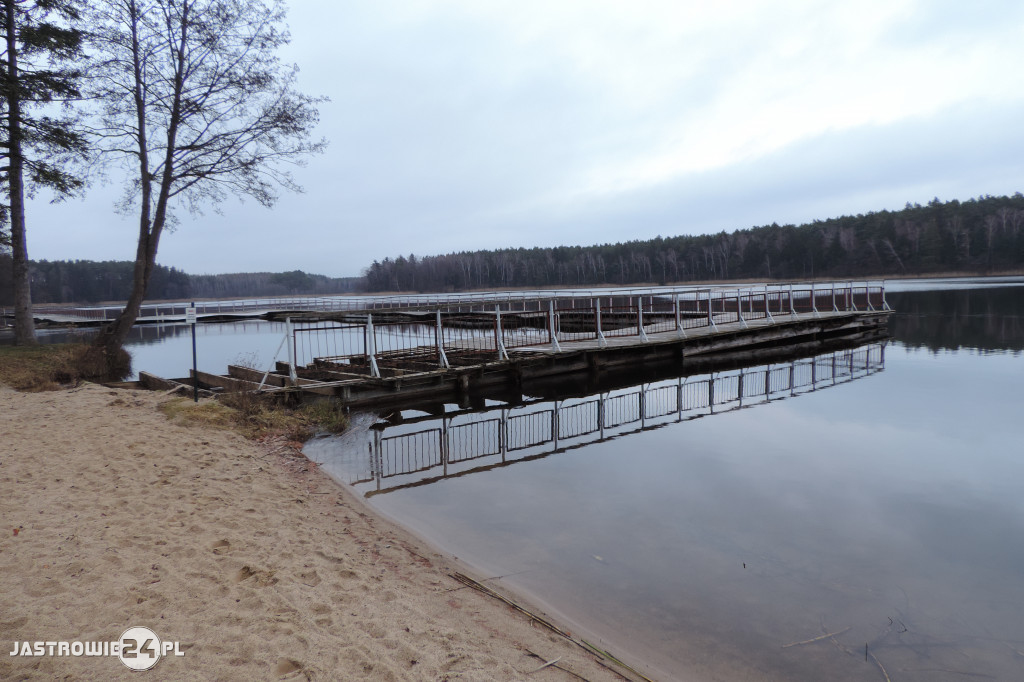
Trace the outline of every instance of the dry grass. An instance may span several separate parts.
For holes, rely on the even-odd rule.
[[[233,429],[252,439],[282,435],[290,441],[305,441],[319,431],[342,432],[348,427],[348,417],[334,402],[320,401],[294,408],[268,396],[239,391],[220,396],[218,400],[203,400],[197,404],[186,398],[172,399],[161,404],[161,410],[171,419],[180,423]],[[130,372],[130,356],[126,354],[109,359],[93,346],[81,343],[26,346],[0,346],[0,382],[17,390],[34,392],[52,390],[76,385],[84,380],[104,379],[103,372],[110,372],[113,365],[116,372]]]
[[[348,427],[348,417],[334,403],[320,402],[293,408],[265,396],[242,392],[230,392],[216,399],[204,399],[197,403],[187,398],[176,398],[162,403],[160,409],[172,420],[181,424],[208,426],[235,430],[252,439],[281,436],[290,441],[304,442],[320,431],[340,432]]]
[[[34,392],[59,389],[63,386],[76,384],[82,378],[77,366],[86,346],[82,344],[53,344],[51,345],[19,346],[0,346],[0,382],[18,390]]]

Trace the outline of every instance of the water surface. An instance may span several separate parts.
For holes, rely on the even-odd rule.
[[[385,464],[372,459],[373,440],[425,430],[433,423],[418,411],[404,412],[405,422],[368,428],[379,420],[365,416],[346,438],[313,441],[306,450],[365,494],[372,505],[514,589],[523,590],[612,650],[646,663],[663,679],[883,680],[883,668],[892,680],[1024,679],[1024,499],[1018,490],[1024,477],[1020,391],[1022,377],[1021,286],[909,292],[892,295],[894,337],[872,373],[774,399],[757,399],[748,378],[749,403],[653,424],[595,438],[593,434],[535,446],[538,456],[491,467],[495,454],[451,464],[441,472],[424,445],[393,449],[394,459],[425,470],[379,480]],[[447,405],[452,419],[437,428],[463,427],[462,441],[481,440],[484,453],[495,426],[469,424],[582,404],[594,399],[578,395],[553,404],[512,405],[472,415]],[[648,389],[670,388],[677,379],[645,382]],[[605,392],[606,400],[640,390],[624,387]],[[789,646],[830,632],[841,633],[818,642]],[[748,377],[762,377],[773,368],[749,368]],[[409,460],[416,447],[427,459]]]

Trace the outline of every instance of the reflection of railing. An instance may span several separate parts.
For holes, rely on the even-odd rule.
[[[772,322],[797,316],[887,309],[882,285],[838,283],[728,290],[679,290],[631,295],[622,293],[561,296],[554,298],[519,298],[490,306],[474,305],[423,308],[401,316],[365,313],[365,322],[319,323],[296,326],[292,336],[296,364],[305,366],[317,360],[327,363],[364,366],[375,377],[394,360],[401,371],[438,369],[462,362],[478,364],[483,356],[502,360],[510,349],[549,346],[559,350],[561,342],[594,341],[604,346],[611,337],[633,336],[646,341],[649,334],[674,332],[682,338],[691,330],[733,323]]]
[[[375,432],[364,475],[356,473],[354,484],[375,484],[376,493],[423,482],[545,456],[555,452],[711,414],[721,413],[821,389],[873,374],[884,369],[884,344],[873,344],[850,350],[839,351],[785,363],[674,379],[579,399],[549,402],[537,401],[514,407],[502,406],[450,416],[417,418]]]

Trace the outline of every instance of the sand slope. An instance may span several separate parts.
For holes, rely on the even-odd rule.
[[[227,431],[174,425],[157,410],[161,395],[85,385],[66,391],[23,395],[0,386],[0,647],[0,679],[239,679],[406,680],[572,680],[574,676],[552,667],[530,674],[544,662],[526,653],[530,650],[591,680],[623,679],[578,647],[535,625],[500,603],[462,586],[448,575],[455,567],[399,528],[370,514],[355,500],[287,446],[255,444]],[[114,640],[131,624],[149,627],[165,640],[180,641],[185,657],[162,659],[151,673],[132,673],[115,658],[10,657],[15,640]]]

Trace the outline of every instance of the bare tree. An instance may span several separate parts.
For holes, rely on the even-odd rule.
[[[34,323],[32,312],[25,216],[25,199],[39,187],[50,188],[57,199],[73,194],[85,184],[69,169],[68,163],[86,152],[86,144],[70,115],[54,116],[56,104],[65,104],[79,96],[82,32],[69,25],[80,18],[78,0],[2,0],[3,15],[0,19],[3,58],[0,62],[0,163],[0,185],[4,186],[7,202],[0,205],[0,245],[11,248],[15,318],[15,339],[18,344],[35,344]],[[2,227],[9,224],[9,235]]]
[[[102,122],[95,132],[103,149],[122,161],[133,179],[128,186],[122,208],[139,211],[138,242],[131,294],[121,314],[98,336],[97,345],[109,351],[120,347],[137,318],[155,262],[159,242],[178,205],[197,212],[204,204],[220,204],[228,195],[249,196],[268,208],[276,202],[278,187],[301,192],[287,168],[324,149],[326,141],[311,141],[312,130],[318,122],[317,103],[325,101],[296,91],[297,67],[280,63],[276,51],[290,40],[284,24],[285,10],[282,0],[103,0],[94,11],[96,51],[106,57],[96,70],[96,91],[103,104]]]

